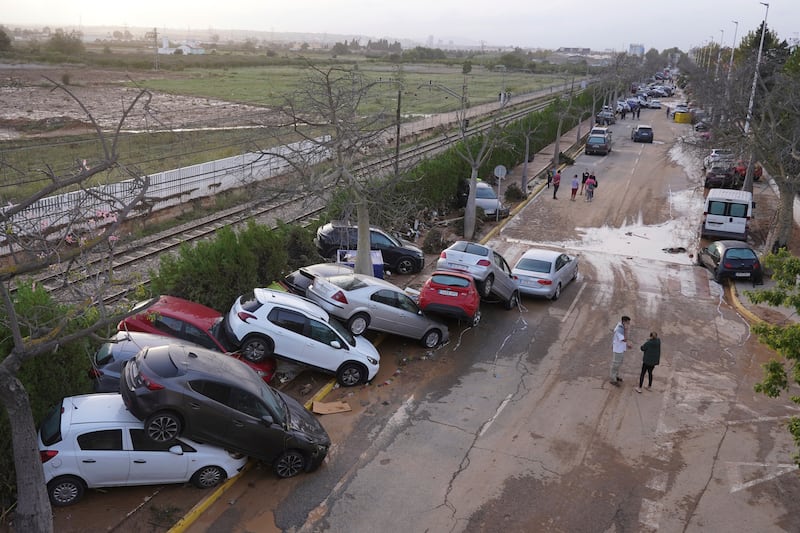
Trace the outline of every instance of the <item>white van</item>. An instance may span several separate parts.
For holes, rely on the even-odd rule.
[[[752,193],[746,191],[726,189],[710,189],[706,198],[701,233],[701,237],[710,237],[741,240],[746,241],[749,229],[749,224],[755,205],[752,200]]]

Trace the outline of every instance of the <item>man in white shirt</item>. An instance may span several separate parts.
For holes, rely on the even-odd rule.
[[[633,345],[628,340],[628,330],[631,319],[627,316],[622,316],[620,321],[614,328],[612,344],[612,359],[610,375],[610,383],[617,387],[622,380],[619,376],[619,371],[624,359],[624,352]]]

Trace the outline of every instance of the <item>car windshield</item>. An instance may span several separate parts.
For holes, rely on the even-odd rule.
[[[60,429],[61,421],[61,415],[63,407],[61,401],[59,404],[51,408],[42,422],[40,428],[40,435],[43,445],[50,446],[62,440]]]
[[[476,197],[480,199],[497,199],[497,195],[494,192],[490,187],[478,187],[476,190]]]
[[[95,354],[94,359],[95,364],[99,366],[105,365],[113,360],[113,348],[116,343],[110,342],[106,342],[99,348]]]
[[[549,273],[551,269],[551,263],[548,261],[530,258],[523,258],[517,266],[518,269],[534,272],[541,273]]]
[[[330,327],[336,331],[341,337],[345,339],[348,344],[352,346],[356,346],[356,340],[354,336],[348,331],[346,327],[336,320],[332,318],[328,323]]]
[[[290,422],[290,416],[288,407],[282,397],[268,385],[264,384],[260,389],[260,395],[262,399],[267,406],[270,412],[280,414],[281,420],[274,421],[282,424]]]

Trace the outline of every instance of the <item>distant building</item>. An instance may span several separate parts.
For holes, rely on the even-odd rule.
[[[629,55],[640,57],[643,57],[645,52],[643,44],[630,44],[629,47]]]
[[[591,49],[589,48],[565,47],[562,47],[557,50],[558,53],[565,54],[572,54],[587,55],[591,54]]]
[[[162,47],[158,47],[158,54],[166,55],[175,54],[177,50],[181,50],[181,53],[185,55],[198,55],[205,54],[204,48],[198,46],[198,42],[187,42],[180,44],[176,47],[170,47],[169,39],[166,37],[162,37]]]

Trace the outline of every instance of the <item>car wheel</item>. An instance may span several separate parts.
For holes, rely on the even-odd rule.
[[[561,292],[561,284],[557,283],[555,290],[551,298],[554,301],[559,299]]]
[[[148,438],[157,443],[165,443],[171,441],[179,436],[181,432],[182,426],[180,418],[174,413],[163,411],[152,414],[145,420],[145,428]]]
[[[368,329],[370,322],[370,317],[366,313],[360,312],[354,315],[348,320],[347,325],[348,330],[354,335],[361,335]]]
[[[471,320],[471,326],[474,327],[478,325],[481,319],[481,311],[477,310],[475,314],[473,316]]]
[[[81,479],[74,476],[60,476],[50,481],[47,486],[49,498],[53,506],[61,507],[71,505],[77,502],[82,498],[85,491],[85,484]]]
[[[337,380],[342,386],[349,387],[354,386],[366,381],[367,372],[364,366],[358,363],[352,362],[348,362],[340,366],[337,372]]]
[[[519,307],[519,295],[518,291],[514,291],[509,299],[506,301],[505,306],[506,310],[510,310]]]
[[[414,262],[411,258],[407,257],[402,257],[398,262],[395,269],[397,273],[403,275],[412,273],[414,269]]]
[[[286,478],[293,477],[306,469],[306,458],[302,453],[296,450],[289,450],[284,452],[277,458],[273,464],[273,469],[276,475],[280,478]]]
[[[421,341],[423,346],[426,348],[434,348],[439,345],[442,337],[441,333],[438,329],[434,329],[427,332],[423,337]]]
[[[245,359],[254,363],[259,363],[272,356],[274,351],[274,344],[270,338],[258,335],[251,335],[246,337],[241,343],[240,352]]]
[[[493,287],[493,275],[490,274],[485,281],[481,283],[480,288],[481,293],[481,297],[485,298],[489,298],[491,296]]]
[[[192,484],[201,489],[206,489],[214,487],[223,482],[226,478],[226,472],[220,467],[211,465],[213,466],[206,466],[195,472],[190,480]]]

